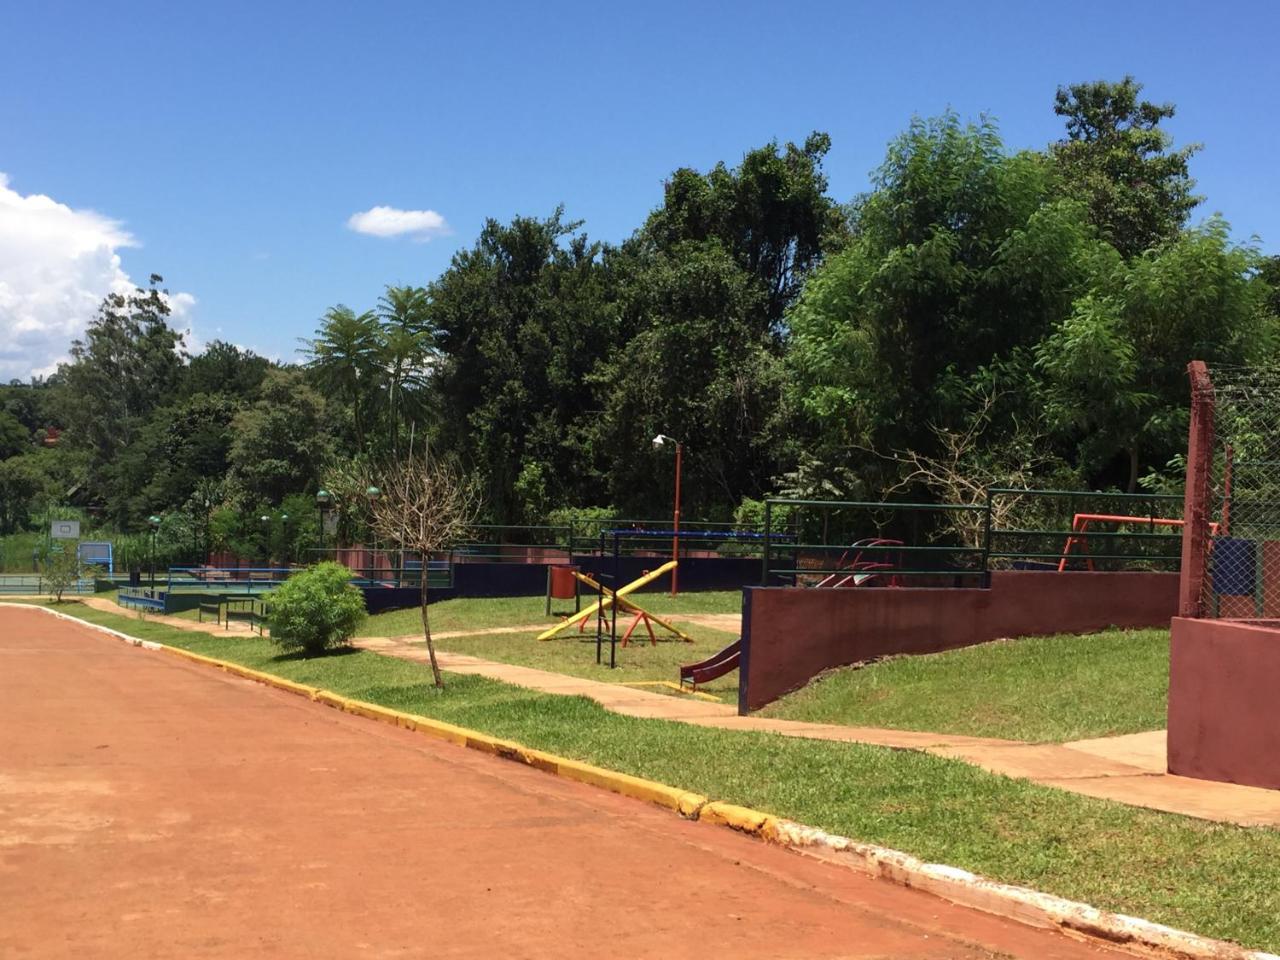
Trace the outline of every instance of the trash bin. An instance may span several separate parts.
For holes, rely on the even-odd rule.
[[[575,565],[554,565],[548,567],[548,577],[546,609],[550,615],[552,600],[575,600],[575,612],[580,608],[579,590],[579,582],[574,575],[580,569]]]
[[[554,599],[574,599],[578,593],[578,580],[572,575],[578,571],[578,567],[574,565],[559,565],[550,567],[550,596]]]

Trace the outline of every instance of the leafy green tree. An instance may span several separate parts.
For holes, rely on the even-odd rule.
[[[383,351],[377,316],[372,310],[357,314],[349,307],[339,304],[326,311],[314,339],[303,341],[306,346],[307,367],[316,386],[326,394],[345,404],[352,410],[355,441],[359,449],[365,450],[371,416],[376,408],[380,377],[380,363]]]
[[[599,490],[588,432],[597,401],[590,377],[601,353],[617,347],[615,313],[607,304],[605,272],[598,258],[602,251],[557,210],[547,219],[516,217],[509,225],[488,220],[473,248],[456,253],[448,270],[430,287],[431,317],[440,356],[432,378],[440,452],[456,455],[479,486],[490,519],[502,523],[539,522],[544,503],[582,502]],[[517,483],[523,475],[526,481],[518,494]],[[532,503],[520,498],[534,492]]]
[[[1266,295],[1266,308],[1269,315],[1280,321],[1280,254],[1263,258],[1259,265],[1257,274],[1259,282],[1265,287]]]
[[[667,252],[689,241],[718,240],[722,247],[759,285],[760,309],[766,323],[775,328],[802,285],[805,277],[820,261],[826,251],[842,242],[846,229],[839,206],[827,194],[828,182],[821,165],[832,144],[829,135],[815,131],[800,146],[790,142],[780,147],[776,140],[746,153],[737,168],[720,163],[705,174],[689,168],[678,168],[666,182],[664,203],[651,214],[637,237],[641,243]]]
[[[84,339],[72,342],[71,362],[60,367],[54,411],[66,428],[66,441],[89,451],[88,480],[94,495],[102,500],[109,517],[127,524],[134,477],[119,473],[119,453],[132,445],[154,410],[174,398],[183,372],[182,336],[166,324],[170,311],[166,293],[157,286],[163,278],[152,274],[150,287],[127,294],[109,294],[88,326]]]
[[[202,394],[212,395],[223,394],[246,399],[253,398],[272,363],[265,358],[221,340],[214,340],[200,353],[191,357],[182,380],[182,393],[187,396]]]
[[[871,192],[853,207],[854,238],[815,271],[789,315],[789,404],[807,447],[795,484],[814,486],[849,483],[841,468],[852,468],[858,477],[878,478],[863,495],[877,495],[894,470],[876,453],[910,449],[925,455],[937,453],[937,428],[956,428],[971,415],[977,385],[992,377],[1034,389],[1028,352],[1065,315],[1078,292],[1087,289],[1093,275],[1117,256],[1095,239],[1079,202],[1051,199],[1051,173],[1041,154],[1007,154],[993,121],[964,125],[954,113],[915,122],[890,145]],[[993,419],[1035,414],[1035,393],[1002,390],[1010,411]]]
[[[55,381],[36,378],[28,383],[14,381],[7,385],[0,385],[0,410],[16,418],[27,431],[29,436],[39,430],[58,425],[55,421],[51,409]]]
[[[351,571],[338,563],[324,562],[293,576],[265,597],[268,607],[268,624],[272,641],[286,652],[300,651],[305,657],[319,656],[347,645],[366,615],[364,596],[351,582]]]
[[[231,424],[232,440],[228,456],[233,479],[251,500],[279,503],[288,493],[313,490],[321,467],[332,456],[332,439],[328,429],[324,398],[306,383],[301,370],[283,369],[269,372],[261,387],[258,400],[235,416]]]
[[[78,551],[79,542],[61,541],[49,554],[45,561],[42,575],[45,587],[54,595],[55,602],[61,603],[65,590],[77,584],[83,573]]]
[[[225,394],[196,394],[155,410],[130,446],[120,451],[114,469],[115,474],[129,489],[126,514],[134,519],[180,507],[192,496],[203,478],[221,478],[228,472],[230,447],[233,439],[232,422],[243,407],[241,400]]]
[[[1052,145],[1051,154],[1067,194],[1086,202],[1090,219],[1102,236],[1127,260],[1160,243],[1174,238],[1201,199],[1193,194],[1194,182],[1189,173],[1189,160],[1199,148],[1194,145],[1172,150],[1170,136],[1159,124],[1175,115],[1174,106],[1139,99],[1143,86],[1128,75],[1118,82],[1099,81],[1075,84],[1057,89],[1054,111],[1066,120],[1067,138]]]
[[[33,458],[24,456],[0,460],[0,534],[14,533],[27,527],[31,515],[33,502],[41,488],[41,478],[33,466]]]
[[[1121,455],[1124,461],[1118,478],[1127,490],[1134,491],[1145,468],[1162,465],[1186,444],[1186,363],[1199,358],[1214,364],[1246,365],[1272,357],[1277,344],[1277,322],[1267,309],[1268,285],[1256,275],[1261,262],[1255,248],[1231,243],[1227,223],[1216,217],[1204,225],[1111,270],[1090,291],[1076,301],[1069,316],[1037,348],[1037,364],[1047,377],[1049,417],[1078,442],[1080,465],[1096,476]]]
[[[31,442],[31,433],[14,414],[5,409],[0,409],[0,460],[14,456],[30,448]]]
[[[644,323],[623,350],[610,352],[596,378],[603,391],[599,446],[609,452],[609,498],[628,513],[664,513],[671,501],[673,477],[670,455],[656,454],[649,441],[661,432],[678,438],[686,445],[684,503],[687,516],[706,516],[764,489],[776,467],[770,425],[782,398],[783,371],[776,340],[765,322],[764,292],[716,240],[686,242],[667,253],[656,254],[647,264],[636,285],[623,293],[625,307]]]

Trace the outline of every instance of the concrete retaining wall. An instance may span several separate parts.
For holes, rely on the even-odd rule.
[[[750,588],[744,591],[744,647],[740,683],[740,713],[754,711],[799,687],[824,670],[887,655],[932,653],[1004,637],[1087,632],[1111,627],[1165,627],[1177,609],[1179,574],[1172,573],[1001,571],[992,573],[989,588],[860,588],[844,589]]]
[[[1168,706],[1168,772],[1189,777],[1280,789],[1280,623],[1177,618],[1173,621]]]

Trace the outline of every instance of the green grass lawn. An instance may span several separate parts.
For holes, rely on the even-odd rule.
[[[762,711],[763,715],[789,719],[1054,742],[1164,728],[1169,668],[1169,634],[1167,630],[1110,630],[1083,636],[1064,635],[993,642],[933,655],[893,658],[859,668],[845,668],[828,673]]]
[[[422,665],[362,652],[306,660],[280,657],[269,642],[257,638],[208,636],[67,603],[62,609],[131,634],[230,660],[349,696],[442,719],[536,747],[745,805],[986,875],[1259,948],[1280,950],[1280,830],[1224,826],[1093,799],[987,773],[971,765],[914,752],[713,729],[613,715],[587,699],[543,694],[477,677],[450,675],[443,693],[431,688]]]
[[[546,617],[544,597],[507,598],[455,598],[432,603],[429,608],[433,633],[554,623],[560,616]],[[741,591],[712,591],[681,594],[674,598],[666,593],[641,593],[630,596],[641,606],[660,616],[665,613],[741,613]],[[359,631],[359,636],[399,636],[421,632],[420,614],[417,607],[377,614],[368,618]],[[553,613],[570,614],[574,605],[566,601],[553,601]],[[584,596],[583,607],[592,602],[591,598]]]
[[[577,634],[576,628],[548,641],[538,641],[535,634],[478,635],[444,638],[436,641],[437,649],[471,655],[490,660],[532,667],[605,682],[679,681],[679,665],[704,659],[735,640],[736,635],[700,625],[681,623],[681,629],[694,638],[693,644],[674,639],[655,628],[659,640],[655,647],[640,627],[627,647],[617,646],[616,668],[610,669],[608,642],[602,644],[602,664],[597,666],[594,627],[589,627],[586,634]],[[735,706],[737,702],[737,675],[736,671],[698,689]],[[644,641],[636,642],[635,638],[642,635]]]

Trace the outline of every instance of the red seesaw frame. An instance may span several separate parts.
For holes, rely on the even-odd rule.
[[[1093,559],[1089,556],[1087,531],[1090,523],[1099,522],[1130,523],[1179,528],[1185,525],[1185,521],[1180,519],[1083,513],[1078,513],[1073,516],[1072,531],[1066,541],[1058,567],[1058,572],[1065,572],[1074,545],[1079,545],[1084,555],[1087,570],[1094,571]],[[1210,535],[1217,535],[1219,524],[1210,522]]]

